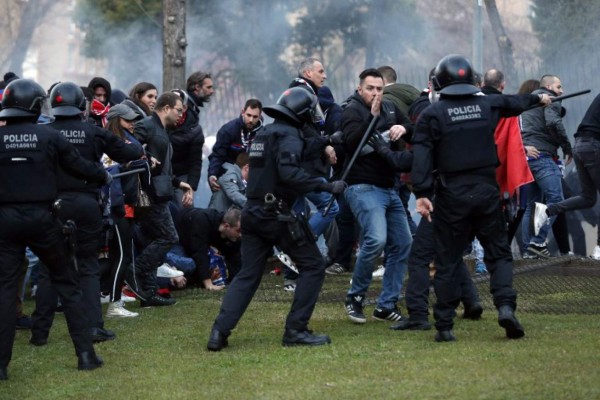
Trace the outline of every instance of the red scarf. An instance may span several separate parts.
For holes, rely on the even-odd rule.
[[[110,104],[105,105],[101,102],[95,99],[94,99],[91,105],[91,109],[90,110],[91,114],[92,114],[100,118],[102,122],[102,126],[105,127],[107,123],[107,119],[106,116],[108,112],[110,109]]]
[[[495,130],[495,139],[500,166],[496,170],[496,177],[502,194],[507,191],[511,197],[519,187],[534,180],[533,176],[529,168],[522,140],[518,117],[513,117],[509,118],[501,118]]]

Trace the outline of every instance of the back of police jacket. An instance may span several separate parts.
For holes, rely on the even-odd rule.
[[[58,170],[59,166],[82,179],[86,179],[100,184],[106,180],[106,173],[103,168],[82,158],[77,149],[66,140],[64,136],[54,129],[45,125],[38,125],[28,122],[9,122],[8,126],[0,127],[0,204],[19,203],[52,203],[58,196]]]
[[[91,162],[100,163],[101,158],[104,153],[108,155],[111,159],[119,163],[125,163],[132,160],[139,159],[143,154],[143,149],[139,144],[126,142],[119,137],[104,129],[97,126],[81,120],[78,115],[74,117],[59,117],[52,123],[49,126],[57,130],[72,144],[77,148],[82,157]],[[59,170],[59,191],[97,192],[99,188],[97,184],[86,181],[80,177],[73,175],[61,167]]]
[[[479,177],[491,182],[495,182],[495,171],[498,161],[494,139],[494,131],[499,119],[518,115],[527,108],[538,103],[540,99],[538,95],[488,95],[442,96],[439,102],[434,103],[423,111],[418,119],[413,140],[414,161],[411,176],[416,197],[432,196],[435,178],[434,174],[449,177],[462,176]]]
[[[249,153],[250,163],[248,184],[246,192],[248,200],[263,201],[266,193],[271,193],[291,206],[299,195],[313,191],[325,190],[326,183],[320,178],[311,175],[299,166],[303,160],[304,144],[300,129],[287,121],[277,119],[271,124],[266,126],[263,130],[259,131],[251,145]]]

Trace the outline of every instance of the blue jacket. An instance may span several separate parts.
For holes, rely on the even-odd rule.
[[[216,142],[209,157],[208,177],[213,176],[220,177],[224,172],[223,165],[226,161],[231,164],[235,164],[237,156],[242,152],[247,152],[256,134],[262,127],[262,121],[252,130],[248,132],[244,124],[241,114],[238,118],[230,121],[221,127],[217,133],[216,138]]]

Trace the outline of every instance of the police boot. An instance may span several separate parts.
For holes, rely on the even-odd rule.
[[[228,336],[220,332],[217,328],[213,327],[211,331],[207,345],[207,349],[210,351],[219,351],[228,346]]]
[[[330,337],[326,335],[317,335],[313,334],[311,330],[304,330],[286,329],[283,336],[282,345],[285,346],[293,346],[300,345],[315,346],[328,344],[332,343]]]
[[[433,326],[426,320],[416,320],[404,319],[393,325],[389,329],[396,330],[430,330]]]
[[[477,320],[480,319],[483,312],[483,308],[481,304],[479,302],[475,302],[475,303],[468,305],[464,304],[464,312],[462,316],[465,319]]]
[[[6,367],[0,367],[0,381],[4,380],[8,380],[8,376],[7,369]]]
[[[435,338],[434,338],[436,342],[447,342],[456,341],[456,338],[452,330],[440,330],[436,333]]]
[[[518,339],[524,336],[525,332],[523,327],[514,314],[514,311],[512,307],[508,305],[503,305],[498,308],[498,322],[500,326],[504,328],[506,332],[506,336],[511,339]]]
[[[93,370],[102,366],[104,361],[98,356],[96,354],[94,350],[87,352],[83,352],[78,355],[78,370]]]

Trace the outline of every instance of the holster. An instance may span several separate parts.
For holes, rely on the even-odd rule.
[[[288,214],[277,214],[277,220],[281,222],[285,222],[291,237],[295,244],[299,246],[304,244],[313,243],[316,241],[315,236],[306,219],[303,215],[298,215],[292,212]]]

